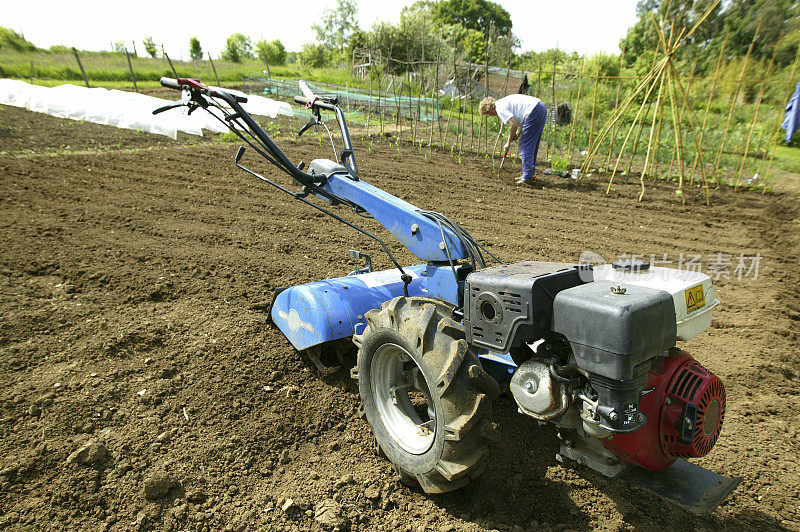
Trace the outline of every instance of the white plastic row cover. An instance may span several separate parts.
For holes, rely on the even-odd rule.
[[[132,92],[94,88],[88,88],[67,84],[50,88],[30,84],[21,80],[0,79],[0,104],[14,106],[57,117],[83,121],[164,135],[176,139],[178,131],[201,136],[204,130],[220,133],[229,131],[221,122],[202,110],[198,110],[188,116],[185,106],[153,116],[152,111],[172,102],[167,100]],[[242,106],[252,114],[273,118],[280,114],[294,116],[290,104],[254,95],[247,95],[248,102]],[[242,94],[237,91],[223,89],[233,93]],[[220,118],[219,111],[212,109]],[[179,95],[176,91],[176,100]]]

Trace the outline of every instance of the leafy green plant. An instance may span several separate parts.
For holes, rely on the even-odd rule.
[[[563,157],[557,154],[553,154],[551,158],[551,166],[554,171],[561,173],[565,172],[569,170],[569,160],[565,157]]]

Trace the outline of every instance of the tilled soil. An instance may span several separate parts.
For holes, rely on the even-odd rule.
[[[389,463],[375,455],[368,426],[358,415],[359,393],[345,371],[326,378],[265,319],[273,288],[346,274],[354,266],[345,256],[349,248],[371,251],[378,267],[390,266],[373,243],[232,167],[233,145],[168,139],[93,125],[73,123],[4,107],[0,109],[0,221],[4,241],[0,265],[0,524],[16,529],[296,530],[339,526],[356,530],[685,529],[800,528],[798,321],[800,317],[797,198],[791,196],[715,191],[707,208],[694,188],[683,207],[670,184],[653,183],[643,203],[637,203],[638,185],[620,180],[608,197],[601,183],[540,176],[537,188],[514,187],[518,164],[508,165],[498,177],[484,158],[421,150],[408,144],[356,141],[362,178],[419,206],[438,210],[458,221],[502,259],[573,261],[586,249],[610,258],[632,253],[677,259],[682,254],[761,254],[757,279],[716,281],[719,305],[710,330],[682,346],[727,383],[728,405],[722,437],[709,455],[697,462],[719,473],[744,478],[740,486],[711,517],[695,517],[642,491],[583,469],[565,469],[555,461],[555,431],[516,413],[513,403],[501,396],[493,413],[504,440],[493,447],[486,473],[460,492],[430,497],[398,483]],[[321,150],[316,142],[281,140],[295,161]],[[285,183],[277,172],[259,163],[251,152],[244,162]],[[412,255],[386,238],[405,264],[416,263]],[[7,139],[24,136],[24,149],[6,145]],[[10,132],[21,115],[31,129]],[[49,131],[62,132],[55,146]],[[354,218],[377,232],[375,223]]]

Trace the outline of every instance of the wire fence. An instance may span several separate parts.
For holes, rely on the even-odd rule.
[[[632,96],[646,74],[637,77],[622,69],[624,53],[618,57],[617,75],[607,73],[598,60],[584,58],[579,69],[572,63],[561,65],[555,53],[553,63],[526,70],[513,69],[510,55],[503,66],[438,57],[425,61],[369,60],[345,66],[329,76],[346,83],[308,82],[314,92],[336,97],[351,114],[349,118],[366,135],[392,135],[395,142],[409,141],[421,147],[448,149],[460,161],[464,155],[482,156],[495,166],[503,147],[505,131],[497,118],[481,116],[478,111],[479,100],[487,96],[498,98],[517,92],[537,96],[548,107],[548,118],[540,146],[538,165],[550,166],[559,173],[583,166],[586,152],[595,153],[590,167],[582,168],[584,174],[616,173],[622,176],[645,172],[652,179],[677,179],[678,169],[689,168],[692,187],[701,159],[713,185],[734,184],[767,191],[784,104],[792,94],[800,56],[780,75],[773,74],[774,60],[757,66],[749,56],[732,62],[724,60],[724,46],[713,74],[695,75],[696,62],[677,78],[687,96],[674,113],[665,99],[645,104],[638,115],[636,105],[619,115],[620,105]],[[0,75],[33,79],[42,77],[80,79],[88,86],[99,78],[109,77],[138,89],[137,83],[165,75],[200,78],[231,86],[231,78],[243,80],[232,85],[247,91],[290,102],[299,93],[296,80],[261,74],[258,64],[233,66],[212,61],[174,62],[165,55],[159,63],[126,54],[105,54],[120,64],[111,68],[92,54],[88,59],[74,49],[67,52],[76,68],[63,66],[66,59],[55,54],[42,54],[49,63],[37,66],[34,59],[3,63]],[[509,155],[514,160],[518,155],[513,148]],[[614,121],[608,132],[598,133]],[[646,152],[648,168],[643,167]]]

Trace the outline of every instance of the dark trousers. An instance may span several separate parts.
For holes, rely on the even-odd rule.
[[[534,175],[535,166],[539,147],[546,119],[547,111],[545,104],[540,101],[527,117],[522,125],[522,129],[519,142],[519,150],[521,158],[523,170],[523,178],[528,179],[532,179]]]

